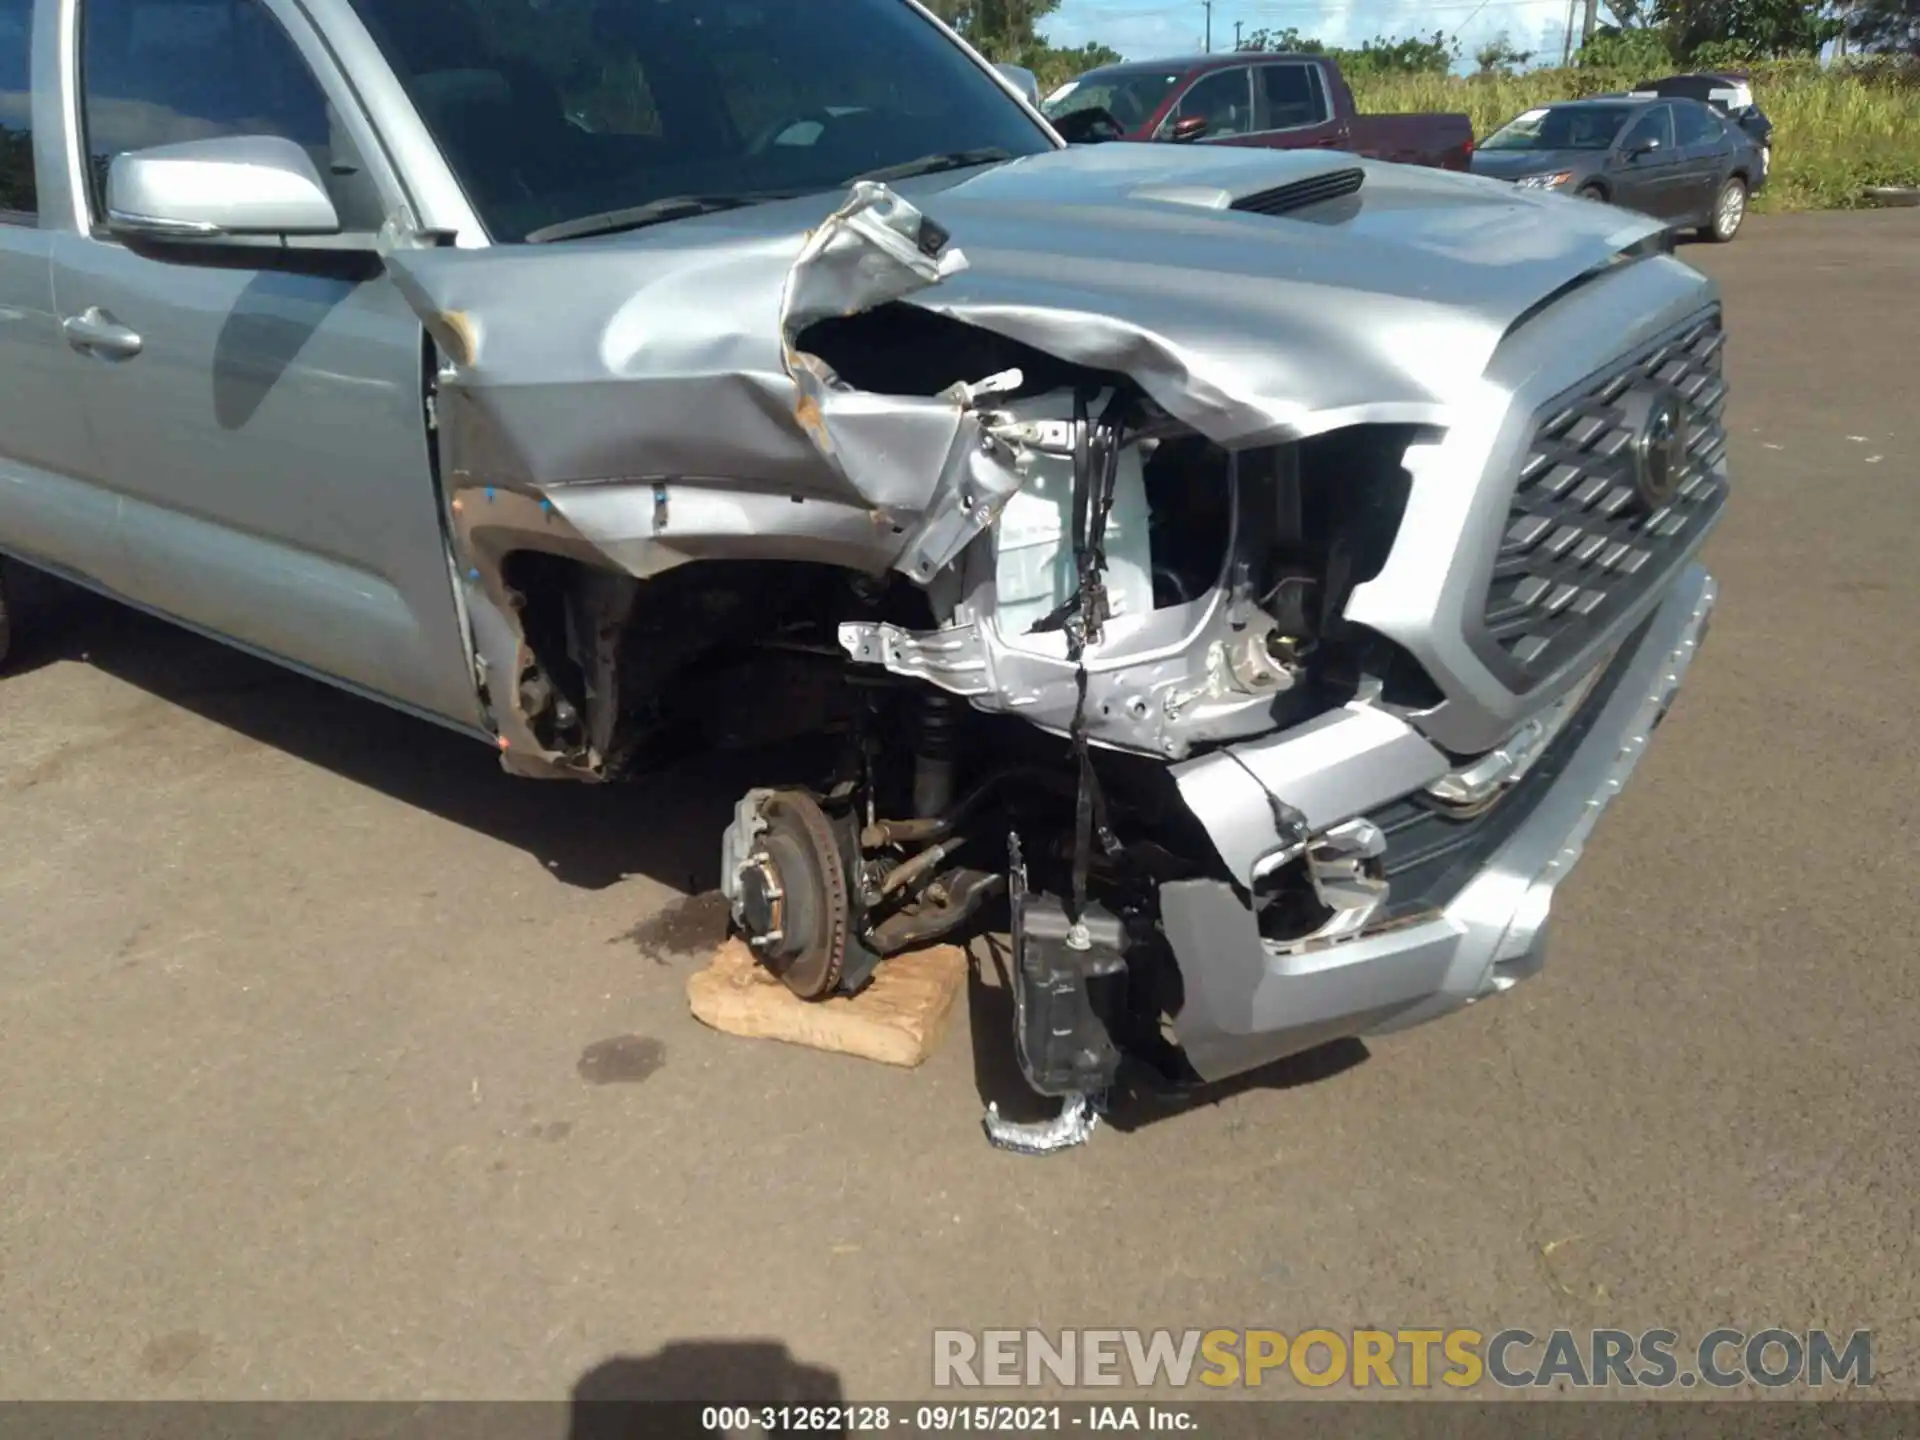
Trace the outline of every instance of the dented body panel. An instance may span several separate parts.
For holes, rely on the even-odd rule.
[[[1368,162],[1366,188],[1339,212],[1298,221],[1224,210],[1226,203],[1327,171],[1324,156],[1097,147],[1017,160],[960,182],[912,181],[896,190],[951,232],[966,261],[947,274],[835,273],[831,249],[801,255],[842,196],[770,204],[563,249],[400,250],[387,263],[455,366],[446,391],[471,405],[470,428],[448,437],[456,467],[470,448],[489,477],[550,485],[656,475],[724,479],[906,511],[926,502],[928,479],[901,473],[946,438],[937,423],[868,467],[825,465],[800,418],[780,325],[790,284],[808,300],[799,318],[819,319],[824,299],[851,313],[901,298],[1087,368],[1129,375],[1171,414],[1222,445],[1250,445],[1362,422],[1444,422],[1511,326],[1547,298],[1658,234],[1657,225],[1604,207],[1574,208],[1447,174]],[[873,427],[911,426],[914,407],[850,400],[885,418]]]
[[[1705,633],[1716,590],[1696,560],[1727,495],[1721,317],[1713,284],[1668,253],[1656,221],[1478,178],[1321,152],[1118,144],[1069,149],[985,62],[905,0],[850,0],[1005,145],[853,166],[827,182],[519,216],[466,183],[453,157],[465,132],[428,111],[521,94],[468,65],[396,71],[389,50],[435,43],[401,0],[267,0],[353,137],[384,219],[374,234],[269,236],[170,230],[157,250],[96,235],[71,116],[72,4],[37,0],[34,146],[52,248],[32,253],[47,339],[121,404],[110,464],[80,423],[67,476],[0,454],[0,547],[352,689],[486,737],[516,775],[597,782],[627,778],[687,739],[752,748],[755,721],[812,720],[841,749],[824,781],[775,790],[754,773],[718,848],[735,926],[805,999],[856,990],[890,956],[1006,912],[1018,1053],[1030,1083],[1066,1108],[1044,1133],[992,1116],[994,1142],[1034,1152],[1083,1139],[1124,1054],[1169,1075],[1216,1079],[1331,1038],[1411,1024],[1500,991],[1539,967],[1552,893],[1638,757]],[[796,44],[824,19],[796,0],[708,11],[687,0],[583,0],[620,40],[678,58],[759,26]],[[879,106],[857,72],[858,100],[739,134],[734,173],[761,175],[842,123],[864,144],[947,111]],[[83,314],[62,334],[52,311],[108,270],[127,284],[109,297],[152,334]],[[566,112],[548,138],[641,155],[655,137]],[[708,86],[659,86],[662,122],[711,139]],[[0,394],[50,392],[37,368]],[[18,433],[52,434],[53,405]]]
[[[465,509],[474,608],[502,605],[487,562],[515,543],[594,554],[643,579],[692,558],[807,559],[934,582],[1020,488],[1020,445],[994,440],[988,401],[853,388],[804,346],[809,325],[904,302],[1091,372],[1127,377],[1169,417],[1222,446],[1246,450],[1362,424],[1453,425],[1485,400],[1487,366],[1505,336],[1543,302],[1636,256],[1658,227],[1600,206],[1574,207],[1440,172],[1369,163],[1358,194],[1306,219],[1233,211],[1225,206],[1354,162],[1286,152],[1184,151],[1125,146],[1056,151],[953,180],[862,187],[833,209],[824,197],[775,203],[578,246],[395,249],[387,263],[447,359],[438,384],[444,469],[455,498],[505,490],[544,500],[525,529],[499,528],[502,511]],[[1123,671],[1095,728],[1102,742],[1180,757],[1196,743],[1264,728],[1257,703],[1168,724],[1168,706],[1200,686],[1219,635],[1218,598],[1157,617],[1138,645],[1095,661],[1095,671]],[[943,680],[938,659],[908,654],[914,639],[856,630],[843,639],[856,658],[890,654],[910,673],[1063,730],[1074,699],[1067,658],[1012,656],[976,630],[939,641],[961,646],[965,675]],[[542,749],[507,709],[495,717],[521,765]],[[1666,269],[1691,293],[1701,282],[1672,259],[1644,255],[1633,263]],[[935,257],[915,248],[927,219],[952,238]]]

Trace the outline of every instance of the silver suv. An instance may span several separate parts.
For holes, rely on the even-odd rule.
[[[1001,1143],[1037,1149],[1080,1137],[1125,1066],[1174,1082],[1218,1079],[1333,1038],[1402,1027],[1500,992],[1540,967],[1551,896],[1666,708],[1704,630],[1715,589],[1693,559],[1725,500],[1721,313],[1711,283],[1667,253],[1655,221],[1474,178],[1321,152],[1063,143],[1012,83],[906,0],[0,0],[0,551],[489,744],[515,774],[599,782],[643,774],[695,746],[816,736],[816,745],[750,750],[718,877],[739,931],[802,998],[857,991],[891,955],[978,928],[1010,930],[1016,1049],[1033,1088],[1065,1102],[1052,1128],[988,1124]]]

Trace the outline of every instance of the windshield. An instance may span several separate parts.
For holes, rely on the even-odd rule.
[[[1480,144],[1480,151],[1604,150],[1610,147],[1627,121],[1638,112],[1639,107],[1620,105],[1584,105],[1535,109],[1518,116]]]
[[[518,242],[533,232],[676,197],[755,199],[841,189],[861,174],[951,152],[1027,155],[1051,149],[1051,140],[1007,93],[940,30],[900,0],[354,0],[493,239]],[[698,207],[668,208],[661,214],[673,219]]]
[[[1053,93],[1042,108],[1051,120],[1084,110],[1097,108],[1107,110],[1126,130],[1135,130],[1145,125],[1180,81],[1183,71],[1158,68],[1150,69],[1095,71]]]

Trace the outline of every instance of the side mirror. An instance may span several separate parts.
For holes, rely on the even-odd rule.
[[[175,242],[218,242],[226,238],[338,234],[341,228],[336,210],[309,155],[293,141],[273,136],[231,136],[155,147],[121,154],[110,165],[107,183],[107,229],[122,238]]]
[[[1030,69],[1012,64],[1002,63],[994,67],[1035,109],[1039,109],[1041,100],[1037,77]]]
[[[1052,121],[1056,132],[1070,144],[1084,144],[1105,143],[1121,139],[1126,132],[1116,119],[1104,108],[1090,107],[1074,111]]]
[[[1650,154],[1657,152],[1661,147],[1657,138],[1650,138],[1633,143],[1629,146],[1626,153],[1626,158],[1630,161],[1636,161]]]
[[[1204,116],[1194,115],[1178,119],[1169,131],[1168,140],[1172,143],[1191,143],[1203,137],[1209,129],[1209,120]]]

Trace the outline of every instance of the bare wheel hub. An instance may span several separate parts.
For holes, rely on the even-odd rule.
[[[848,887],[839,844],[831,823],[812,796],[800,791],[777,791],[764,800],[760,813],[765,825],[739,873],[741,926],[754,952],[799,997],[810,1000],[823,998],[837,991],[845,968],[850,930]]]

